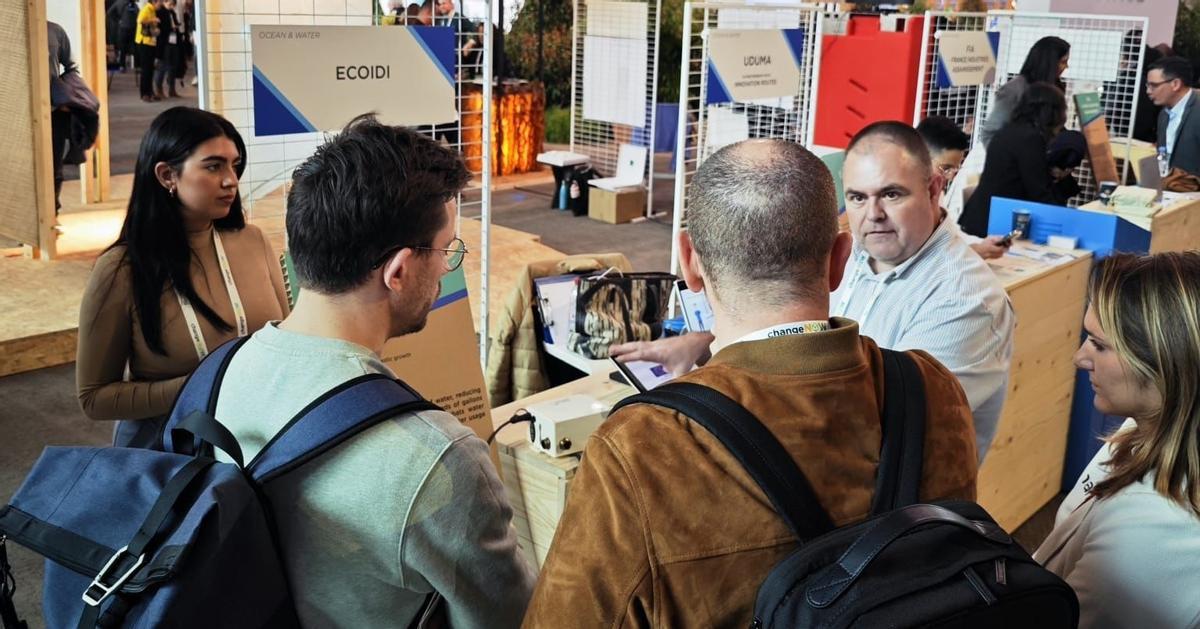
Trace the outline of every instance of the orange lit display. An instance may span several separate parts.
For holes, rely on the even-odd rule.
[[[542,151],[544,135],[545,92],[541,82],[505,81],[494,88],[492,115],[492,173],[499,176],[532,171],[538,168],[536,157]],[[482,86],[475,84],[464,85],[465,103],[462,126],[465,159],[471,172],[481,172],[482,138]]]

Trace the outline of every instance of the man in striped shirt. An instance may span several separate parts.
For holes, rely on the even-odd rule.
[[[830,297],[831,316],[843,316],[859,322],[861,333],[874,339],[881,347],[897,350],[921,349],[929,353],[956,375],[967,396],[974,417],[978,456],[981,463],[994,436],[1007,389],[1015,316],[1006,293],[986,263],[960,238],[957,226],[938,205],[944,181],[933,171],[927,147],[913,127],[897,122],[882,122],[869,125],[853,138],[846,153],[843,169],[844,202],[855,244],[840,286]],[[616,345],[610,351],[623,360],[645,360],[663,363],[677,373],[687,372],[693,364],[706,362],[712,334],[698,333],[647,343]]]

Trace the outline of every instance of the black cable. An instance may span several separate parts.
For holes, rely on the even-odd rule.
[[[526,409],[522,408],[516,410],[513,415],[493,431],[486,441],[489,445],[493,442],[498,433],[507,426],[525,422],[534,422],[534,418]]]

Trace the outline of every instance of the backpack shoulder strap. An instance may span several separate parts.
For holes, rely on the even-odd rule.
[[[666,383],[654,389],[622,400],[612,410],[638,403],[651,404],[678,411],[710,432],[734,455],[767,496],[778,513],[802,541],[822,535],[834,528],[827,514],[821,506],[807,479],[786,450],[762,423],[744,407],[718,391],[699,383]]]
[[[919,369],[911,356],[904,352],[880,348],[883,356],[884,372],[884,411],[882,419],[883,440],[874,496],[872,500],[871,513],[875,515],[918,503],[924,458],[923,452],[926,418],[926,402],[924,382]]]
[[[406,412],[440,409],[402,382],[381,374],[367,374],[346,382],[320,396],[291,419],[285,427],[276,434],[247,466],[247,470],[258,483],[265,483],[298,467],[380,422]]]
[[[177,396],[163,431],[162,450],[169,452],[175,451],[171,435],[172,429],[193,413],[200,412],[211,415],[215,410],[218,392],[225,373],[236,352],[251,337],[245,336],[223,343],[202,360],[196,368],[187,378],[183,387]]]

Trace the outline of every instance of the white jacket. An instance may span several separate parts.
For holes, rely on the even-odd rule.
[[[1054,529],[1033,557],[1072,586],[1080,600],[1080,628],[1150,628],[1163,629],[1200,627],[1200,518],[1154,489],[1151,476],[1124,488],[1112,496],[1098,501],[1086,491],[1107,476],[1111,450],[1107,445],[1096,454],[1058,511]],[[1135,425],[1131,418],[1122,427],[1123,431]]]

